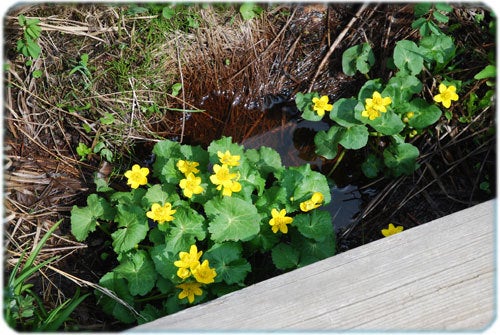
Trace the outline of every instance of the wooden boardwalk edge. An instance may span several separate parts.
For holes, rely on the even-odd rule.
[[[133,328],[128,332],[191,331],[324,331],[347,330],[395,331],[416,330],[449,331],[483,331],[489,328],[496,319],[496,228],[496,199],[489,201],[343,253],[307,266],[253,285],[211,301]]]

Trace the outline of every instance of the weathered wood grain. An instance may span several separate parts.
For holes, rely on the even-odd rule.
[[[135,328],[131,331],[167,331],[228,330],[242,331],[313,330],[443,330],[479,330],[487,328],[495,318],[495,290],[494,223],[496,199],[346,252],[330,258],[237,291],[207,303],[193,307]]]

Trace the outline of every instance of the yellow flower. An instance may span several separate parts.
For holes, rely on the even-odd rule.
[[[181,279],[185,279],[189,277],[191,275],[191,271],[187,268],[179,268],[177,272],[177,276],[181,278]]]
[[[179,160],[176,165],[179,170],[187,176],[188,175],[191,173],[195,174],[199,172],[199,171],[197,168],[198,165],[199,167],[199,163],[197,162],[187,161],[183,160]]]
[[[241,189],[241,184],[235,180],[239,180],[239,174],[235,173],[230,173],[228,166],[225,164],[221,165],[215,164],[213,168],[215,174],[211,175],[210,179],[213,184],[217,185],[217,190],[222,190],[224,196],[231,196],[233,192],[239,192]]]
[[[452,85],[448,86],[448,87],[445,85],[441,83],[439,86],[439,94],[438,94],[433,97],[434,101],[438,102],[439,103],[440,101],[445,108],[449,108],[451,105],[451,101],[457,101],[459,97],[456,93],[456,87]]]
[[[361,115],[370,119],[371,120],[373,120],[378,117],[381,116],[381,113],[377,110],[373,108],[369,107],[368,107],[364,110],[363,110]]]
[[[300,203],[300,209],[305,212],[307,212],[316,208],[320,207],[324,199],[323,195],[319,192],[315,192],[310,199]]]
[[[190,198],[195,194],[199,194],[203,192],[204,191],[203,187],[200,186],[201,182],[201,178],[199,177],[195,177],[193,173],[189,173],[186,177],[186,178],[181,180],[179,184],[180,188],[183,190],[183,194],[187,197]]]
[[[314,102],[313,110],[316,111],[319,116],[324,116],[326,110],[327,111],[331,111],[333,107],[333,105],[332,104],[328,104],[329,100],[328,96],[324,95],[326,96],[321,96],[320,98],[314,97],[312,100],[313,104]]]
[[[179,254],[179,260],[174,262],[174,264],[176,267],[188,269],[192,270],[199,266],[199,260],[203,252],[201,251],[198,252],[196,245],[191,245],[189,253],[187,252],[182,252],[182,250]]]
[[[372,93],[372,98],[369,98],[365,99],[365,109],[373,108],[374,109],[380,112],[384,112],[385,113],[387,111],[386,106],[390,105],[392,101],[390,97],[386,97],[382,98],[381,94],[376,91]]]
[[[385,237],[399,233],[404,230],[403,226],[397,226],[395,227],[391,222],[386,229],[382,229],[381,232]]]
[[[165,222],[174,220],[174,217],[172,215],[176,213],[176,210],[172,210],[172,204],[167,202],[166,204],[162,206],[158,203],[156,203],[152,204],[151,209],[151,210],[146,213],[146,216],[151,219],[158,222],[159,224],[163,224]]]
[[[127,185],[130,185],[132,189],[136,189],[141,185],[146,185],[148,181],[147,180],[147,176],[149,173],[149,169],[140,167],[138,164],[134,164],[136,165],[133,165],[131,170],[126,171],[124,174],[125,177],[128,178]]]
[[[190,282],[188,283],[183,283],[176,286],[176,287],[181,289],[183,290],[179,293],[178,298],[181,299],[187,298],[189,302],[189,303],[193,303],[196,296],[194,295],[199,296],[203,294],[203,292],[200,287],[201,283],[194,282]]]
[[[271,212],[272,216],[272,219],[270,219],[269,224],[271,225],[273,233],[277,233],[279,231],[278,230],[285,234],[289,231],[288,230],[287,224],[291,224],[293,222],[293,218],[289,217],[286,216],[286,211],[287,210],[283,209],[279,212],[278,210],[273,208]]]
[[[221,163],[230,166],[238,166],[239,164],[240,156],[238,155],[231,155],[231,154],[228,150],[224,153],[218,151],[217,154]]]
[[[215,278],[217,274],[214,268],[210,268],[208,260],[204,260],[203,263],[192,270],[192,273],[197,282],[205,284],[209,284],[214,282],[214,278]]]

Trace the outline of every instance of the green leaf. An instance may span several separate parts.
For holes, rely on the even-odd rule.
[[[448,23],[449,19],[447,16],[437,11],[435,11],[432,13],[434,18],[439,22],[444,23]]]
[[[343,71],[347,76],[352,76],[358,71],[363,74],[367,74],[375,62],[374,54],[371,47],[369,43],[364,43],[352,47],[348,49],[343,53],[342,58],[342,65]]]
[[[390,168],[393,176],[397,177],[403,174],[408,175],[414,172],[418,165],[416,161],[419,155],[419,151],[416,147],[409,143],[401,143],[396,145],[392,144],[386,148],[383,153],[385,165]]]
[[[157,308],[150,304],[147,304],[143,310],[142,309],[140,313],[141,317],[137,319],[139,325],[149,322],[153,321],[163,316],[163,313]]]
[[[369,154],[366,159],[362,164],[361,167],[364,174],[367,178],[375,178],[381,170],[383,166],[382,160],[373,154]]]
[[[214,244],[210,249],[206,251],[203,257],[209,261],[210,266],[215,268],[217,275],[215,278],[216,283],[223,281],[229,285],[237,283],[243,284],[247,275],[251,270],[251,266],[245,259],[241,257],[242,248],[240,243],[232,242],[227,242],[220,244]]]
[[[217,153],[219,152],[224,153],[228,151],[233,155],[240,155],[240,164],[242,164],[244,159],[244,147],[236,143],[232,143],[232,137],[223,137],[218,140],[212,141],[207,150],[209,154],[209,161],[214,164],[221,164]]]
[[[209,155],[207,151],[201,147],[199,146],[185,145],[181,145],[180,150],[181,153],[183,157],[182,159],[185,160],[197,162],[199,163],[199,167],[198,167],[201,171],[208,165],[209,159]]]
[[[284,171],[282,178],[281,186],[287,190],[288,197],[293,197],[294,201],[297,205],[298,210],[298,203],[308,199],[316,192],[320,192],[324,197],[324,204],[328,204],[331,200],[331,193],[326,176],[321,173],[311,170],[310,164],[308,164],[297,167],[290,167]]]
[[[300,214],[294,217],[293,226],[296,226],[301,234],[306,237],[313,239],[319,242],[323,241],[326,237],[333,234],[333,228],[332,219],[329,212],[321,210],[315,210],[310,213],[306,214]]]
[[[125,323],[131,323],[136,321],[135,317],[132,311],[123,304],[115,299],[103,294],[101,292],[97,293],[99,303],[102,307],[103,311],[113,316],[118,320]],[[110,290],[126,303],[133,304],[134,299],[130,293],[125,279],[121,278],[112,272],[107,272],[99,281],[99,285]]]
[[[81,158],[81,160],[83,160],[87,157],[86,156],[92,153],[92,149],[91,149],[85,144],[81,142],[80,142],[76,148],[77,155],[78,154]]]
[[[439,69],[450,61],[455,57],[456,49],[453,40],[450,36],[444,35],[436,35],[434,34],[424,38],[420,42],[420,49],[425,57],[429,60],[433,60],[439,65],[438,68]]]
[[[396,47],[394,49],[394,64],[402,71],[407,73],[411,75],[418,75],[421,71],[423,67],[423,61],[424,59],[419,48],[413,41],[405,40],[401,40],[396,43]]]
[[[248,240],[255,236],[260,231],[260,222],[261,218],[254,205],[244,200],[233,197],[223,197],[210,200],[204,206],[206,214],[210,219],[208,230],[211,234],[211,239],[216,242]]]
[[[154,145],[153,149],[153,153],[156,157],[155,161],[153,164],[153,169],[155,176],[161,178],[163,175],[163,168],[169,160],[176,160],[182,158],[180,150],[181,145],[177,142],[172,141],[168,140],[164,140],[159,142]],[[161,181],[168,182],[167,180],[163,180]]]
[[[273,248],[271,254],[273,262],[277,268],[281,270],[285,270],[298,267],[299,261],[299,252],[288,244],[280,243]]]
[[[396,114],[389,108],[386,113],[381,113],[381,116],[374,119],[375,120],[370,120],[366,117],[363,117],[364,121],[371,126],[377,131],[385,135],[391,135],[396,134],[402,131],[405,126],[400,117]],[[358,111],[360,118],[362,111]]]
[[[340,141],[339,142],[344,148],[349,149],[357,150],[363,147],[367,144],[369,135],[368,128],[364,125],[354,125],[356,126],[347,127],[344,132]]]
[[[277,173],[283,169],[281,158],[280,154],[275,150],[268,147],[263,146],[258,149],[250,149],[246,151],[246,156],[249,161],[254,165],[255,170],[259,171],[263,178],[267,178],[269,173]]]
[[[423,2],[421,3],[416,3],[414,6],[414,16],[416,17],[420,17],[426,14],[430,11],[431,7],[431,3],[427,2]]]
[[[345,130],[343,127],[333,126],[327,131],[322,130],[315,134],[314,141],[316,147],[315,152],[319,155],[324,157],[327,159],[332,159],[336,157],[338,152],[338,145],[340,141]]]
[[[176,12],[175,9],[167,6],[164,6],[162,10],[162,17],[168,20],[175,16]]]
[[[174,264],[175,261],[179,260],[179,255],[168,248],[163,243],[152,248],[150,252],[153,261],[155,265],[156,271],[161,276],[166,279],[175,283],[181,280],[176,274],[178,269]]]
[[[115,220],[118,224],[119,229],[112,234],[113,241],[112,245],[116,253],[126,252],[132,249],[145,238],[149,229],[147,218],[144,211],[139,206],[130,206],[122,204],[117,204],[118,213]]]
[[[346,98],[341,98],[333,104],[332,112],[331,110],[330,114],[330,118],[334,121],[340,125],[344,127],[348,127],[361,124],[361,122],[355,118],[355,111],[354,113],[355,108],[358,103],[358,100],[353,98],[345,99]]]
[[[411,26],[413,30],[414,29],[418,29],[424,24],[427,22],[427,19],[423,17],[420,17],[420,18],[414,21]]]
[[[99,120],[102,124],[106,125],[110,125],[114,123],[115,120],[114,115],[108,112],[106,112]]]
[[[153,262],[145,251],[139,249],[138,251],[129,253],[122,258],[121,263],[113,271],[127,280],[129,291],[133,296],[139,295],[143,296],[152,290],[155,285],[157,274]]]
[[[496,66],[492,65],[487,65],[486,67],[474,76],[474,79],[479,80],[487,78],[492,78],[496,77]]]
[[[319,121],[324,117],[317,114],[313,109],[313,105],[312,98],[319,98],[319,94],[316,92],[312,92],[304,94],[299,91],[296,95],[295,100],[298,110],[302,112],[301,117],[307,120],[312,121]]]
[[[265,228],[266,222],[261,229],[259,233],[251,240],[248,243],[252,246],[253,250],[257,250],[263,253],[268,251],[278,243],[280,239],[278,234],[273,233],[269,224]],[[266,213],[268,210],[268,208],[282,208],[282,206],[271,206],[266,208]]]
[[[330,257],[334,255],[336,249],[335,234],[327,235],[324,240],[320,242],[312,239],[304,239],[302,235],[298,233],[291,235],[292,241],[291,246],[299,252],[299,262],[298,267],[305,266],[326,258]]]
[[[443,12],[448,13],[452,11],[453,9],[453,7],[446,3],[440,2],[439,2],[435,4],[436,9]]]
[[[143,203],[148,207],[155,203],[160,203],[158,204],[163,205],[167,202],[172,202],[179,199],[179,197],[170,197],[169,193],[166,192],[161,184],[157,184],[148,188],[143,198]],[[170,190],[175,192],[175,187]],[[173,194],[178,195],[172,192]]]
[[[179,207],[174,215],[173,225],[169,233],[166,238],[166,243],[169,249],[176,253],[181,251],[188,250],[190,246],[196,243],[196,240],[203,241],[206,235],[206,229],[204,225],[205,218],[192,208],[186,207]]]
[[[375,79],[371,80],[368,80],[361,88],[358,94],[358,101],[359,101],[355,108],[357,110],[361,104],[361,108],[364,108],[365,100],[366,99],[368,98],[372,98],[373,93],[376,91],[381,92],[382,88],[382,84],[380,80],[381,79]],[[359,117],[358,120],[360,120]],[[356,115],[355,116],[357,119]]]
[[[39,78],[43,75],[43,71],[39,69],[34,71],[33,72],[32,74],[34,78]]]
[[[269,208],[281,208],[289,204],[289,202],[285,188],[281,187],[281,185],[273,185],[273,186],[266,188],[261,196],[256,200],[255,204],[259,211],[260,212],[266,212],[270,211]],[[292,209],[289,205],[286,209],[287,211],[291,211]]]
[[[240,6],[239,11],[244,20],[248,20],[252,19],[257,16],[262,12],[262,8],[261,8],[256,4],[252,2],[246,2],[248,3],[244,3]]]
[[[172,96],[177,96],[180,92],[182,88],[182,84],[180,83],[174,83],[176,84],[172,85],[171,91],[172,89]]]
[[[105,199],[100,197],[96,194],[90,194],[87,199],[87,207],[80,208],[75,205],[71,211],[71,231],[72,233],[78,241],[82,241],[86,239],[89,233],[95,231],[97,223],[97,219],[111,220],[114,216],[114,210]]]
[[[392,101],[392,106],[396,106],[397,110],[398,106],[409,101],[412,96],[421,92],[423,86],[420,80],[414,76],[405,74],[399,71],[398,74],[390,79],[385,88],[381,94],[383,96],[387,96],[391,97]]]
[[[422,129],[427,127],[433,124],[438,121],[442,114],[442,110],[434,104],[429,104],[423,99],[418,98],[411,101],[407,106],[407,111],[410,112],[410,111],[414,112],[414,116],[409,119],[408,124],[413,127],[418,129]]]

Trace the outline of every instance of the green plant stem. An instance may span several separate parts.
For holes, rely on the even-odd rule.
[[[335,170],[338,166],[342,160],[347,150],[343,149],[339,155],[337,160],[334,165],[330,171],[327,175],[328,179],[331,175]]]

